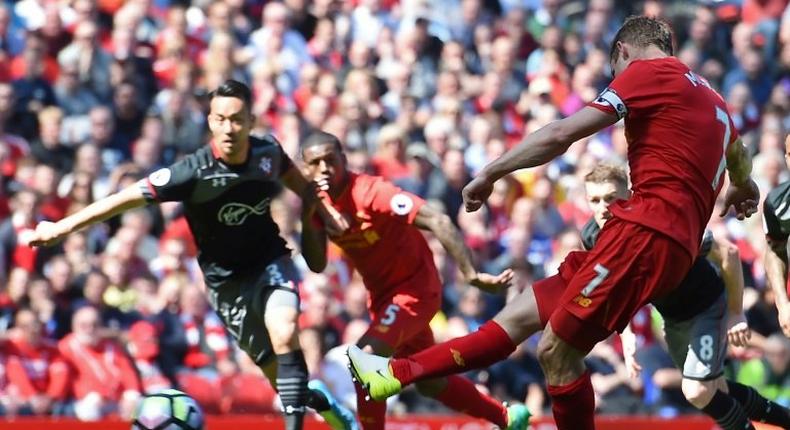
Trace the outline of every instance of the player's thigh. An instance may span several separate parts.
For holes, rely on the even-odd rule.
[[[723,373],[727,350],[726,321],[726,297],[722,293],[711,306],[693,318],[684,322],[665,321],[665,329],[667,344],[674,361],[683,374],[684,378],[701,381],[710,381],[719,378]]]
[[[559,268],[558,274],[533,283],[531,287],[527,288],[510,300],[502,310],[493,319],[498,323],[515,343],[519,343],[546,326],[551,315],[561,302],[562,297],[567,287],[568,282],[584,262],[588,253],[583,251],[575,251],[568,254]]]
[[[373,339],[380,344],[387,345],[393,353],[400,353],[406,344],[422,349],[433,344],[433,336],[429,326],[431,320],[439,310],[440,298],[432,296],[422,297],[419,292],[400,292],[375,301],[375,308],[371,308],[372,321],[368,330],[362,339]]]
[[[244,285],[249,285],[249,279],[230,281],[218,288],[207,288],[210,303],[222,320],[229,333],[240,346],[258,366],[264,366],[273,359],[273,353],[264,321],[259,314],[254,311],[252,304],[256,293],[249,288],[245,288]]]
[[[590,253],[570,280],[558,307],[550,318],[551,325],[559,336],[579,350],[588,351],[598,342],[606,338],[614,331],[622,331],[636,312],[653,298],[677,287],[691,265],[691,258],[681,246],[668,237],[639,225],[612,218],[602,231],[595,249]]]
[[[276,350],[284,349],[290,350],[298,346],[298,332],[297,323],[299,311],[299,300],[298,289],[299,275],[291,259],[287,257],[281,257],[265,267],[254,286],[248,287],[254,292],[252,301],[255,312],[265,323],[270,342]],[[276,352],[280,353],[288,351]]]

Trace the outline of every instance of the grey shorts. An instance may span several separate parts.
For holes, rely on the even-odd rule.
[[[669,353],[678,369],[682,369],[682,373],[685,378],[696,380],[714,380],[723,374],[724,364],[727,351],[727,334],[726,317],[727,307],[725,294],[721,294],[713,304],[703,312],[693,318],[682,321],[665,320],[664,324],[665,336]]]
[[[298,290],[299,274],[289,256],[283,256],[261,270],[225,282],[220,286],[211,286],[207,288],[209,302],[223,321],[227,329],[243,350],[261,367],[275,357],[264,318],[265,310],[283,306],[299,309],[299,299]]]

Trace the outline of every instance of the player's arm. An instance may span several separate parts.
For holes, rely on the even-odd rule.
[[[83,209],[56,222],[42,222],[38,224],[35,230],[27,241],[32,246],[50,246],[56,244],[70,234],[92,225],[103,221],[128,210],[146,205],[147,201],[139,184],[134,184],[118,192],[93,203]]]
[[[488,196],[493,183],[507,174],[520,169],[538,166],[546,163],[567,151],[572,143],[607,127],[617,122],[619,118],[616,113],[611,113],[587,106],[567,118],[552,122],[526,137],[522,142],[491,163],[484,167],[477,177],[464,189],[464,199],[468,210],[475,210],[480,207]]]
[[[728,319],[728,340],[732,345],[744,347],[749,345],[751,333],[743,311],[743,301],[744,283],[743,272],[738,249],[734,244],[726,240],[714,237],[713,242],[708,258],[719,267],[727,295]]]
[[[764,255],[764,264],[767,283],[774,293],[775,301],[778,312],[779,323],[785,335],[790,337],[790,301],[788,297],[786,282],[787,282],[788,235],[783,232],[770,194],[763,203],[764,226],[767,244]]]
[[[451,221],[450,217],[427,204],[423,204],[419,209],[414,223],[418,228],[432,232],[440,242],[445,249],[455,260],[466,282],[485,291],[496,293],[509,286],[513,276],[513,272],[509,269],[498,275],[493,275],[477,272],[472,262],[472,257],[468,248],[465,244],[461,234]]]
[[[636,336],[629,321],[628,324],[620,335],[623,351],[623,358],[627,373],[630,378],[637,378],[640,376],[642,368],[635,356],[637,344]]]
[[[327,263],[326,250],[327,243],[325,230],[322,226],[315,222],[314,217],[319,207],[325,203],[318,195],[320,190],[315,186],[311,185],[297,168],[293,166],[280,177],[285,186],[299,195],[302,200],[301,222],[302,228],[300,241],[302,254],[308,266],[313,272],[320,273],[325,269]]]
[[[752,164],[751,158],[745,148],[740,138],[728,145],[725,153],[726,161],[726,167],[729,173],[730,184],[725,195],[724,208],[719,216],[725,216],[731,206],[735,209],[736,217],[741,220],[757,212],[757,207],[759,200],[759,190],[756,184],[751,178]]]

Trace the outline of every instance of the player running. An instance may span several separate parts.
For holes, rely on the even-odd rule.
[[[726,379],[722,376],[727,338],[735,346],[746,346],[750,334],[742,313],[743,276],[736,248],[726,242],[713,240],[713,235],[706,233],[698,257],[681,285],[667,296],[654,302],[665,321],[666,342],[674,362],[683,372],[683,392],[690,403],[713,418],[720,402],[729,410],[742,409],[750,419],[790,428],[790,415],[786,409],[762,397],[751,388]],[[522,292],[494,317],[494,322],[506,333],[507,339],[480,345],[489,337],[478,332],[434,346],[419,353],[391,360],[389,364],[392,369],[406,367],[417,370],[410,373],[410,380],[396,378],[391,372],[371,380],[371,392],[391,394],[414,381],[486,367],[507,358],[519,344],[544,327],[562,295],[565,284],[549,278],[536,283]],[[601,228],[612,215],[608,208],[616,200],[628,198],[627,176],[623,168],[601,163],[585,176],[586,199],[595,216],[582,229],[584,248],[591,249],[596,241]],[[641,370],[633,358],[636,340],[626,328],[623,338],[627,366],[633,377]],[[570,278],[581,260],[577,258],[584,253],[571,253],[560,268],[560,275]],[[351,350],[352,363],[368,360],[359,350]],[[725,392],[714,402],[717,392]],[[717,265],[718,272],[712,267],[711,262]],[[741,406],[732,406],[736,400]],[[372,358],[379,361],[388,359]]]
[[[335,430],[350,430],[358,427],[353,414],[338,404],[320,381],[308,381],[308,374],[303,354],[299,346],[297,328],[298,304],[298,273],[291,260],[289,250],[269,212],[270,201],[278,195],[284,185],[300,195],[307,206],[315,206],[318,201],[316,190],[304,178],[273,137],[256,138],[249,136],[252,124],[250,89],[242,83],[228,79],[211,94],[208,122],[213,138],[209,144],[169,167],[158,170],[136,184],[94,203],[82,210],[55,223],[41,222],[28,240],[34,246],[55,244],[68,235],[130,209],[167,200],[183,202],[187,219],[199,249],[199,262],[204,275],[209,300],[231,334],[274,384],[280,394],[287,430],[302,429],[305,405],[317,410]],[[344,221],[331,217],[325,208],[322,212],[332,227],[342,231]]]
[[[790,290],[787,285],[788,275],[788,236],[790,236],[790,179],[780,184],[768,193],[763,205],[764,226],[768,248],[765,253],[764,262],[767,281],[774,293],[778,314],[779,323],[785,336],[790,337],[790,301],[788,297]],[[785,160],[790,169],[790,136],[787,136],[785,142]]]
[[[434,344],[429,322],[439,310],[442,294],[442,284],[430,250],[420,230],[431,231],[458,264],[466,282],[485,291],[498,292],[508,286],[513,276],[509,270],[496,276],[477,272],[471,262],[471,255],[449,217],[433,209],[420,198],[404,191],[379,177],[350,173],[339,140],[331,134],[316,131],[306,139],[302,147],[306,176],[327,192],[338,212],[350,217],[350,228],[343,234],[330,237],[350,258],[361,275],[371,297],[369,304],[372,321],[370,327],[356,345],[379,354],[400,356],[415,352]],[[416,384],[420,393],[438,400],[453,409],[492,422],[501,428],[524,429],[528,426],[529,413],[524,405],[518,404],[507,407],[477,390],[472,382],[459,376],[421,380]],[[384,430],[386,403],[367,400],[364,391],[357,385],[358,414],[364,430]],[[323,270],[326,264],[326,235],[312,237],[303,254],[313,271]],[[303,213],[303,223],[312,223],[312,213]]]
[[[653,300],[663,297],[678,286],[692,265],[720,188],[725,166],[730,172],[730,185],[725,198],[725,211],[733,205],[739,220],[752,215],[759,199],[759,190],[750,177],[751,163],[728,115],[724,101],[706,82],[673,56],[672,33],[669,25],[657,19],[639,16],[628,18],[618,32],[613,42],[610,59],[615,76],[610,86],[585,108],[565,119],[553,122],[526,137],[523,142],[487,166],[464,188],[463,195],[467,211],[478,210],[491,193],[495,181],[516,170],[545,164],[566,151],[573,142],[603,129],[624,118],[633,193],[629,199],[611,204],[612,217],[601,231],[597,245],[592,251],[569,256],[578,270],[553,276],[546,281],[557,283],[565,292],[550,315],[538,346],[538,358],[546,376],[555,420],[560,430],[594,430],[594,392],[583,359],[596,343],[606,338],[614,331],[622,331],[638,309]],[[509,346],[512,342],[496,322],[490,322],[480,330],[492,339],[476,346],[496,348],[496,342]],[[359,373],[366,375],[375,367],[371,361],[353,363]],[[408,375],[412,368],[392,368],[396,375]],[[716,420],[726,419],[725,411]]]

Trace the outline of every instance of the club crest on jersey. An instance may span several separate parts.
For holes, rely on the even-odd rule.
[[[152,186],[164,186],[170,181],[171,177],[171,170],[168,168],[163,168],[154,172],[149,175],[149,180]]]
[[[272,162],[271,158],[267,157],[262,157],[260,160],[259,165],[258,165],[261,170],[268,175],[269,174],[271,174],[272,166]]]
[[[243,224],[247,218],[252,214],[258,215],[262,215],[268,212],[270,202],[271,198],[267,197],[254,206],[246,205],[248,204],[234,202],[223,205],[218,212],[218,221],[229,226],[237,226]]]
[[[409,214],[413,208],[414,204],[411,198],[407,195],[402,193],[398,193],[391,198],[390,205],[392,210],[395,214],[403,216]]]

